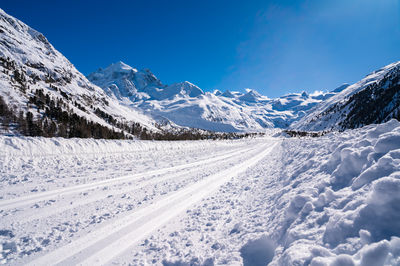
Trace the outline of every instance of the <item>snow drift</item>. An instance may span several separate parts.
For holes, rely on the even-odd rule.
[[[282,146],[289,152],[296,155],[285,161],[285,168],[281,177],[284,187],[278,205],[285,203],[286,207],[281,217],[274,217],[275,229],[272,235],[279,244],[272,265],[301,265],[305,264],[316,265],[397,265],[400,261],[400,208],[400,123],[394,119],[384,124],[368,126],[358,130],[347,131],[341,134],[335,133],[319,139],[306,141],[298,140],[285,141]]]

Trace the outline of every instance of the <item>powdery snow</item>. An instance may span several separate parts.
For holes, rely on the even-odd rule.
[[[273,137],[227,141],[204,141],[170,142],[85,140],[80,139],[0,137],[0,173],[1,178],[0,201],[0,247],[2,263],[17,265],[29,263],[33,265],[45,265],[57,263],[91,265],[95,264],[174,265],[221,265],[304,265],[396,265],[400,263],[400,155],[400,123],[392,120],[384,124],[368,126],[357,130],[329,134],[319,138],[297,138]]]

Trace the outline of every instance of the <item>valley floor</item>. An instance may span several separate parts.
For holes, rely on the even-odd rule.
[[[155,142],[147,141],[114,141],[79,139],[0,137],[0,263],[14,265],[77,265],[123,264],[140,265],[242,265],[358,265],[400,265],[400,139],[400,122],[391,121],[385,124],[314,138],[296,138],[274,137],[226,141]]]

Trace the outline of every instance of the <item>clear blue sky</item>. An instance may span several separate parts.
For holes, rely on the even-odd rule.
[[[82,72],[86,74],[120,60],[136,68],[148,68],[166,84],[187,80],[206,90],[219,89],[243,90],[243,88],[253,88],[270,97],[275,97],[291,92],[332,89],[345,82],[355,82],[370,72],[392,62],[400,60],[400,5],[398,0],[337,0],[271,1],[265,0],[239,1],[231,0],[195,1],[187,0],[105,1],[1,0],[1,8],[39,31]]]

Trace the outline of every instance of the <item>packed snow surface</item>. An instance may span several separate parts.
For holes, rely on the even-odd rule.
[[[179,142],[115,141],[80,139],[0,137],[0,257],[1,263],[13,265],[47,265],[51,264],[72,265],[128,264],[137,265],[267,265],[400,265],[400,123],[392,120],[384,124],[369,126],[340,133],[332,133],[319,138],[288,138],[280,136],[229,141],[193,141]]]

